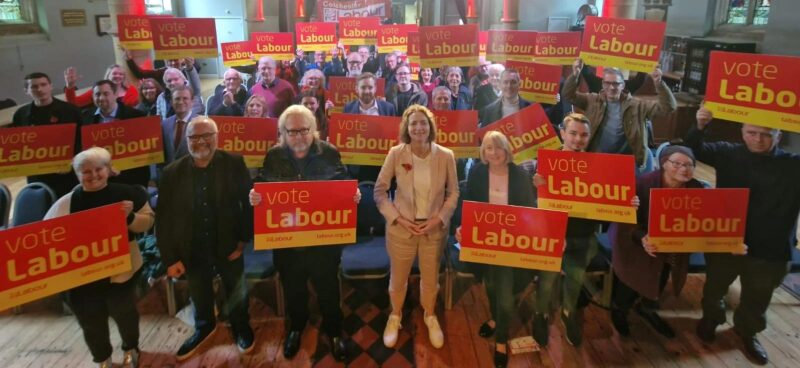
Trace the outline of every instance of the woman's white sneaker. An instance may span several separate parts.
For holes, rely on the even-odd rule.
[[[443,333],[437,319],[435,315],[431,315],[424,318],[424,321],[428,329],[429,338],[431,343],[433,347],[438,349],[442,347],[444,343],[444,338]]]
[[[383,335],[383,339],[384,345],[388,348],[393,348],[397,342],[398,336],[398,330],[402,328],[401,321],[401,317],[393,314],[389,316]]]

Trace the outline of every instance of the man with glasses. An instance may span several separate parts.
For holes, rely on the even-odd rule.
[[[479,111],[479,126],[483,127],[503,118],[515,113],[531,105],[531,103],[519,96],[521,78],[519,73],[516,69],[510,68],[504,70],[501,74],[499,83],[501,94],[499,99]]]
[[[223,84],[216,87],[214,94],[209,100],[207,106],[208,115],[235,116],[244,116],[244,106],[247,100],[248,96],[247,90],[242,85],[243,81],[238,71],[234,69],[229,69],[223,74],[224,79]]]
[[[362,73],[363,65],[364,67],[364,62],[361,55],[357,52],[351,52],[348,56],[346,60],[346,77],[357,77]]]
[[[177,160],[165,168],[161,182],[156,224],[158,239],[157,243],[169,277],[178,278],[185,274],[189,284],[189,293],[194,306],[194,332],[176,352],[178,361],[186,360],[203,347],[204,343],[210,341],[217,326],[214,311],[213,277],[220,274],[225,291],[225,304],[220,313],[228,316],[234,341],[240,352],[245,353],[252,351],[254,344],[253,332],[249,324],[247,291],[244,276],[243,248],[246,243],[252,240],[253,230],[252,209],[249,204],[248,193],[252,185],[248,171],[241,156],[218,150],[217,124],[211,119],[202,115],[190,120],[185,133],[189,154]]]
[[[423,91],[419,85],[411,81],[411,75],[409,66],[406,63],[398,67],[395,75],[397,82],[386,92],[386,101],[394,105],[398,116],[401,116],[408,106],[416,104],[427,106],[428,102],[427,94]]]
[[[625,154],[633,154],[640,170],[645,168],[650,153],[647,145],[647,122],[657,117],[666,115],[676,110],[677,103],[669,88],[661,79],[662,71],[656,67],[650,75],[656,87],[658,97],[656,101],[643,100],[632,96],[626,91],[622,72],[615,68],[603,68],[603,89],[598,93],[583,93],[578,91],[580,73],[584,66],[582,59],[577,59],[573,64],[573,72],[564,83],[563,94],[566,100],[584,111],[591,124],[591,140],[589,144],[589,151],[594,152]]]
[[[746,254],[705,253],[706,279],[702,298],[703,315],[697,326],[697,335],[705,342],[712,342],[716,335],[716,327],[726,321],[724,298],[731,283],[738,277],[741,283],[740,302],[733,315],[734,330],[741,339],[746,353],[751,360],[759,364],[766,364],[768,360],[767,352],[754,335],[766,329],[766,311],[770,303],[773,292],[781,283],[789,268],[792,253],[793,231],[800,209],[800,155],[784,151],[778,147],[781,135],[781,130],[748,124],[742,126],[743,144],[723,142],[704,143],[704,136],[713,117],[711,110],[701,107],[696,114],[697,122],[696,127],[691,127],[685,139],[687,145],[693,149],[697,159],[716,168],[717,188],[749,188],[749,194],[745,233]]]
[[[491,61],[487,61],[482,55],[479,59],[479,64],[476,69],[477,69],[477,73],[470,78],[469,83],[469,89],[471,94],[475,97],[476,90],[480,87],[489,83],[489,66],[492,65]]]
[[[290,83],[277,77],[276,74],[276,63],[274,59],[270,57],[261,57],[258,63],[258,71],[261,76],[261,82],[253,86],[250,93],[252,95],[260,95],[267,101],[267,116],[277,118],[286,108],[292,104],[295,97],[295,91]]]

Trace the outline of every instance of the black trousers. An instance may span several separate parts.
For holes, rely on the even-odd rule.
[[[706,282],[703,289],[702,305],[704,318],[720,324],[726,321],[724,297],[727,293],[730,285],[736,278],[740,276],[741,288],[740,303],[734,313],[734,325],[736,330],[744,336],[752,336],[766,328],[766,311],[770,304],[773,292],[782,282],[783,278],[788,272],[790,264],[785,261],[769,261],[753,257],[728,254],[718,254],[706,253],[705,257],[706,263]]]
[[[614,276],[614,283],[612,291],[612,308],[626,313],[633,307],[637,300],[641,299],[640,306],[644,309],[653,311],[658,309],[658,300],[652,300],[647,298],[641,297],[639,293],[620,280],[615,273]],[[660,276],[659,285],[659,296],[665,288],[670,276],[670,270],[671,268],[669,264],[665,264]]]
[[[308,308],[309,291],[307,285],[309,279],[318,297],[319,306],[322,314],[322,324],[321,329],[331,338],[341,335],[342,321],[343,317],[340,305],[340,294],[338,278],[338,273],[341,256],[341,248],[337,246],[317,246],[295,249],[279,249],[274,251],[275,264],[280,273],[280,277],[284,291],[286,308],[290,319],[290,331],[303,331],[307,322],[309,313]]]
[[[135,289],[137,277],[133,277],[125,283],[112,283],[107,279],[102,280],[72,289],[67,292],[68,302],[74,313],[83,332],[84,338],[88,346],[94,362],[102,362],[111,357],[113,350],[110,340],[108,318],[112,317],[117,325],[121,337],[123,351],[138,348],[139,332],[139,316],[136,306],[136,298]]]
[[[210,332],[216,326],[216,319],[214,315],[214,307],[215,303],[213,287],[213,278],[219,273],[226,294],[223,313],[227,315],[235,336],[241,331],[249,328],[248,298],[246,283],[244,277],[244,267],[243,256],[231,261],[224,259],[209,260],[203,257],[196,257],[186,270],[186,277],[189,284],[189,292],[195,308],[195,329],[204,332]]]

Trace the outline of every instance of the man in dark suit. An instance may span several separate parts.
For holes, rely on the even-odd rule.
[[[233,69],[228,69],[224,74],[223,85],[218,85],[215,89],[214,95],[209,98],[207,109],[208,115],[235,116],[244,116],[244,107],[248,98],[248,93],[246,88],[242,85],[243,81],[241,76],[237,70]]]
[[[251,352],[254,345],[253,333],[249,323],[247,291],[245,285],[242,253],[244,245],[252,239],[253,231],[252,209],[247,195],[252,185],[243,157],[218,150],[217,124],[208,117],[200,116],[190,121],[186,128],[189,155],[183,156],[165,168],[161,183],[156,227],[158,235],[158,246],[169,276],[177,278],[185,274],[189,284],[189,293],[195,307],[195,331],[176,352],[178,361],[187,359],[200,349],[205,341],[210,340],[215,328],[213,278],[216,273],[220,275],[227,294],[224,310],[229,319],[234,340],[241,353]]]
[[[515,113],[528,106],[532,103],[524,99],[519,96],[520,84],[520,76],[518,71],[514,69],[507,69],[502,72],[500,79],[500,84],[501,94],[500,98],[483,109],[479,111],[479,127],[483,127],[503,118]]]
[[[390,103],[376,99],[376,77],[371,73],[361,73],[356,80],[356,93],[359,98],[346,104],[343,111],[344,113],[383,116],[396,116],[396,108]]]
[[[505,68],[502,64],[491,64],[488,68],[488,75],[489,83],[476,88],[474,94],[473,109],[479,111],[499,99],[501,94],[500,85],[500,77]]]

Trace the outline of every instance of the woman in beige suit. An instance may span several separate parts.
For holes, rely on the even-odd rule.
[[[376,203],[387,222],[387,248],[391,263],[391,272],[389,290],[392,308],[383,336],[384,345],[390,348],[395,345],[401,325],[402,310],[407,288],[407,282],[414,259],[418,256],[421,275],[421,302],[425,313],[424,319],[432,346],[439,349],[445,341],[435,313],[435,307],[438,290],[438,276],[441,254],[448,231],[450,219],[456,207],[459,193],[453,151],[435,144],[436,128],[433,115],[426,107],[412,104],[403,114],[400,129],[400,144],[391,148],[379,174],[374,190]],[[394,177],[398,186],[392,203],[387,192]]]

